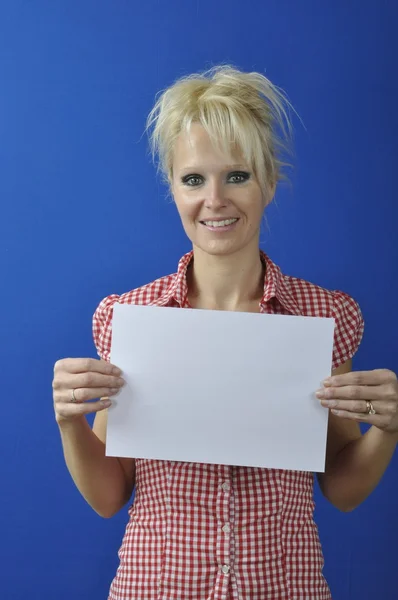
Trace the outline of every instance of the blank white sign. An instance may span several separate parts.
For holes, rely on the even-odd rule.
[[[111,362],[122,369],[126,384],[115,398],[108,412],[106,454],[111,456],[222,464],[324,472],[328,411],[321,406],[315,395],[323,379],[331,374],[334,327],[334,319],[324,318],[129,305],[116,303],[114,307]]]

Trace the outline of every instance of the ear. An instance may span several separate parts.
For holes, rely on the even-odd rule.
[[[174,192],[173,177],[172,172],[170,169],[167,178],[170,191],[174,196]]]
[[[271,203],[274,197],[276,190],[276,182],[274,182],[267,185],[267,194],[265,198],[264,199],[264,209]]]
[[[169,174],[167,178],[168,190],[168,194],[167,194],[169,198],[172,203],[176,204],[174,194],[174,186],[173,179],[170,173]]]

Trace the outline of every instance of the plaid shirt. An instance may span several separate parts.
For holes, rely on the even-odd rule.
[[[119,551],[120,565],[111,586],[108,600],[331,600],[330,590],[322,574],[323,558],[316,525],[313,519],[313,473],[207,464],[136,459],[136,491],[122,545]],[[336,368],[354,355],[363,335],[363,319],[357,303],[342,291],[329,291],[303,280],[284,275],[265,253],[260,252],[266,267],[264,293],[259,306],[262,313],[331,317],[336,320],[332,368]],[[115,302],[133,304],[190,308],[187,296],[186,270],[194,255],[191,251],[180,259],[177,273],[163,277],[151,283],[122,295],[110,295],[102,300],[93,317],[93,334],[99,357],[109,361],[111,345],[112,308]]]

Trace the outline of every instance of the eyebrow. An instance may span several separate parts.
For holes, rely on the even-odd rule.
[[[239,168],[243,169],[247,169],[248,167],[247,165],[239,164],[231,164],[229,165],[225,165],[224,169],[226,170],[230,170]],[[191,165],[193,166],[188,166],[180,168],[180,172],[187,171],[195,171],[203,169],[204,168],[196,165]]]

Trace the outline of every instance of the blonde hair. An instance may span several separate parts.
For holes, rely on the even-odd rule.
[[[206,130],[215,146],[229,155],[232,147],[239,148],[248,164],[252,169],[266,197],[269,186],[273,187],[278,181],[287,179],[283,171],[284,167],[291,166],[283,157],[292,153],[293,130],[289,112],[293,108],[283,91],[258,72],[243,72],[230,65],[219,65],[199,73],[195,73],[178,79],[173,85],[162,91],[148,117],[146,125],[153,159],[158,155],[158,167],[166,182],[170,184],[172,177],[173,148],[178,135],[184,130],[189,133],[192,122],[199,122]]]

